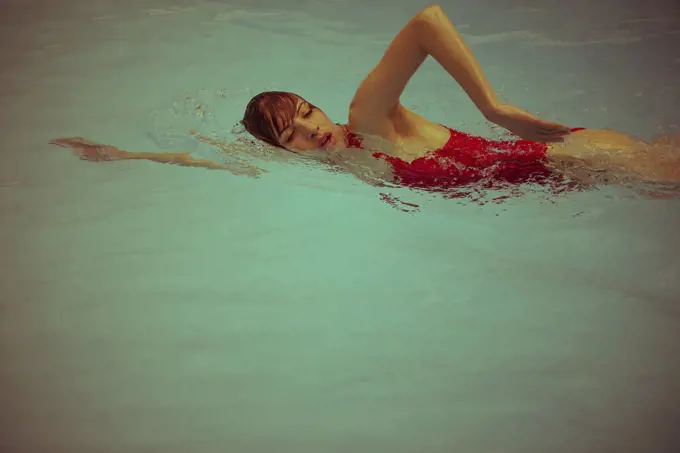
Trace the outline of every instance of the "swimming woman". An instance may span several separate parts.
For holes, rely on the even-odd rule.
[[[300,154],[322,153],[335,163],[351,169],[370,167],[377,178],[419,187],[434,185],[461,185],[485,179],[514,183],[547,181],[554,174],[567,172],[575,166],[621,171],[645,181],[680,181],[680,166],[677,158],[655,159],[648,151],[651,145],[614,131],[573,128],[538,118],[526,111],[500,101],[475,58],[451,22],[439,6],[432,5],[417,13],[397,34],[378,63],[361,83],[350,104],[348,122],[344,125],[333,123],[322,110],[296,94],[284,92],[263,92],[252,98],[246,108],[242,124],[253,137],[272,146]],[[428,56],[432,56],[461,86],[485,118],[518,136],[519,140],[489,140],[453,130],[427,120],[403,106],[400,97],[410,79]],[[82,159],[97,161],[144,159],[158,162],[215,169],[231,169],[216,162],[192,157],[189,153],[137,153],[90,142],[80,137],[53,139],[52,144],[73,148]],[[367,142],[377,138],[380,152]],[[254,167],[239,171],[230,171],[249,173]],[[210,142],[207,137],[195,137]]]

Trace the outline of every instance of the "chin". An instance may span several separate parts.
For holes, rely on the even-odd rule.
[[[342,130],[338,131],[336,131],[333,135],[333,143],[331,147],[331,148],[336,149],[346,148],[347,146],[347,141],[345,136]]]

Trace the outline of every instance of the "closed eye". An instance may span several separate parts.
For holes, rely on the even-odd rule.
[[[315,108],[310,105],[308,109],[302,116],[304,118],[309,118],[314,113],[314,109]],[[292,130],[294,131],[290,133],[283,142],[286,143],[290,143],[293,138],[295,135],[295,129]]]
[[[304,118],[308,118],[313,114],[314,108],[310,106],[309,108],[303,115]],[[290,134],[288,136],[285,140],[284,142],[287,143],[291,142],[294,137],[295,133],[295,130],[292,130],[294,131]]]

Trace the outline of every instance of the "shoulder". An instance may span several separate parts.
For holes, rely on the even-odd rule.
[[[348,117],[348,129],[356,133],[379,136],[393,143],[397,137],[394,120],[396,112],[383,113],[379,113],[372,111],[359,105],[351,104]]]

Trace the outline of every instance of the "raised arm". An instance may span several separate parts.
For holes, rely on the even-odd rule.
[[[473,54],[441,8],[437,4],[426,8],[415,15],[399,32],[392,41],[381,60],[360,85],[350,105],[350,117],[391,116],[397,112],[400,106],[399,99],[410,79],[428,56],[432,56],[459,84],[486,118],[526,138],[548,141],[558,141],[562,135],[568,133],[568,128],[559,124],[541,120],[527,112],[513,106],[502,104]]]
[[[399,99],[410,79],[429,55],[433,56],[448,73],[459,83],[482,113],[489,113],[498,102],[497,96],[474,56],[443,11],[438,5],[432,5],[417,13],[399,32],[390,44],[384,55],[377,65],[367,76],[358,89],[352,102],[352,107],[375,110],[377,112],[388,113],[399,105]]]

